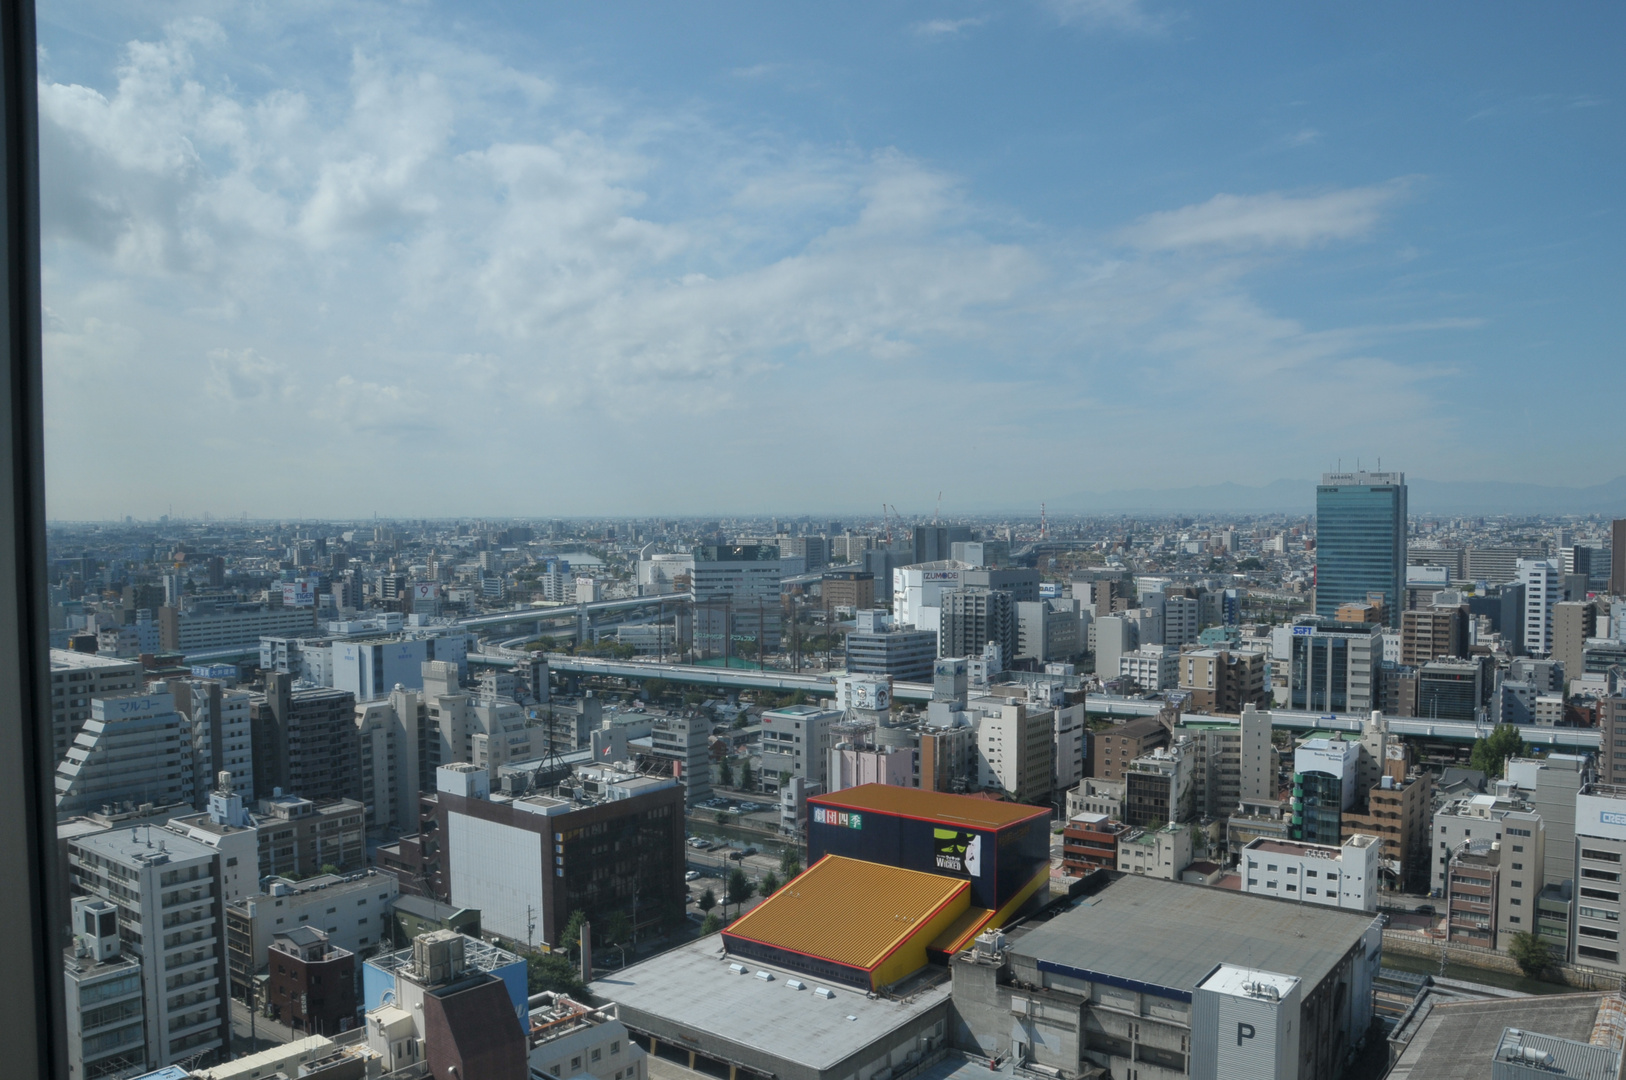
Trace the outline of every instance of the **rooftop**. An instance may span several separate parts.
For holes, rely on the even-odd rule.
[[[828,855],[726,929],[725,938],[738,937],[772,947],[818,957],[869,971],[877,966],[937,911],[971,886],[965,880]]]
[[[132,658],[117,658],[65,649],[50,649],[51,667],[53,671],[74,669],[111,668],[128,669],[134,673],[142,668],[138,659]]]
[[[735,959],[720,950],[721,939],[713,934],[592,982],[589,988],[594,997],[619,1004],[621,1020],[636,1028],[644,1026],[628,1010],[655,1018],[675,1031],[724,1040],[821,1073],[942,1005],[950,995],[950,985],[939,969],[928,967],[912,991],[897,998],[875,997],[844,987],[821,984],[801,973],[752,960],[743,964],[744,974],[730,970]],[[772,982],[754,977],[758,970],[775,974]]]
[[[864,810],[926,820],[957,824],[980,829],[996,829],[1049,814],[1045,808],[891,785],[867,784],[834,793],[807,799],[810,804]]]
[[[1130,875],[1118,880],[1069,911],[1013,939],[1012,952],[1067,969],[1128,977],[1146,985],[1148,992],[1184,1000],[1220,962],[1298,976],[1310,993],[1377,921],[1372,915]]]
[[[1492,1056],[1506,1028],[1513,1027],[1554,1038],[1586,1042],[1591,1038],[1606,994],[1583,993],[1435,1003],[1415,1025],[1414,1032],[1388,1074],[1387,1080],[1478,1080],[1489,1075]]]
[[[1341,857],[1342,849],[1336,846],[1277,840],[1260,837],[1247,844],[1243,850],[1275,854],[1320,858],[1336,860]],[[1357,836],[1345,842],[1349,846],[1365,847],[1370,845],[1371,839]],[[1362,839],[1366,839],[1368,843],[1355,843]]]
[[[80,848],[121,863],[154,865],[178,860],[183,861],[213,857],[218,854],[216,848],[160,826],[138,825],[78,837],[74,842]]]

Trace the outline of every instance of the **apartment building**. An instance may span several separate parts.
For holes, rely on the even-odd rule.
[[[147,1067],[155,1069],[230,1046],[230,1025],[220,858],[216,849],[164,827],[139,826],[80,836],[68,843],[70,886],[75,894],[107,901],[117,908],[122,950],[140,960]]]
[[[62,817],[95,812],[105,806],[195,804],[194,757],[189,723],[175,709],[173,696],[166,690],[92,699],[90,720],[85,721],[57,768],[55,780],[57,812]]]
[[[66,1039],[70,1077],[76,1080],[131,1074],[144,1069],[148,1061],[140,958],[123,951],[117,906],[107,900],[86,895],[72,901],[73,944],[63,952],[67,1030]]]
[[[1132,761],[1161,746],[1167,746],[1170,740],[1170,731],[1156,717],[1140,717],[1117,726],[1095,733],[1092,739],[1091,774],[1093,778],[1109,781],[1122,781]]]
[[[1342,816],[1341,828],[1344,841],[1357,834],[1374,835],[1380,840],[1380,871],[1394,887],[1421,887],[1428,871],[1431,824],[1432,775],[1426,771],[1398,779],[1391,775],[1382,775],[1378,784],[1367,792],[1365,810],[1356,809]]]
[[[1269,704],[1265,679],[1265,656],[1262,652],[1201,649],[1182,653],[1177,659],[1179,689],[1190,693],[1188,704],[1190,711],[1238,714],[1248,705],[1263,707]]]
[[[1442,658],[1462,657],[1467,655],[1467,612],[1465,607],[1427,607],[1404,611],[1401,616],[1401,649],[1399,663],[1404,666],[1417,667],[1430,661]]]
[[[63,760],[83,725],[92,715],[92,703],[95,698],[123,696],[140,691],[143,685],[143,668],[138,660],[116,658],[64,649],[51,649],[50,654],[50,714],[53,760],[59,762]]]

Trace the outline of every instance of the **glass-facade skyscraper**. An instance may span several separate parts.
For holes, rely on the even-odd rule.
[[[1317,489],[1316,584],[1316,614],[1330,619],[1344,603],[1365,603],[1370,594],[1382,593],[1386,624],[1398,630],[1404,600],[1407,526],[1407,491],[1403,472],[1363,472],[1326,473]]]

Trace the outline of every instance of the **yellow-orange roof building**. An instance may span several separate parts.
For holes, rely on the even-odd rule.
[[[806,973],[811,977],[874,991],[895,984],[927,964],[928,950],[953,951],[990,913],[970,908],[969,881],[831,855],[823,858],[722,932],[729,952]]]

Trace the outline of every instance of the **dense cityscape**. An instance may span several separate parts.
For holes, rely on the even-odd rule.
[[[60,912],[75,1077],[534,1077],[894,1080],[966,1070],[1064,1078],[1244,1075],[1312,1078],[1455,1075],[1462,1039],[1482,1039],[1468,1076],[1513,1059],[1619,1070],[1620,865],[1626,846],[1626,574],[1626,522],[1602,517],[1418,515],[1402,473],[1325,473],[1311,514],[990,518],[828,518],[58,522],[49,532],[52,720],[59,841],[72,909]]]
[[[0,534],[0,908],[7,1080],[1626,1080],[1626,459],[1613,405],[1625,397],[1626,6],[1043,0],[518,3],[513,0],[0,0],[8,377],[0,387],[10,516]]]

